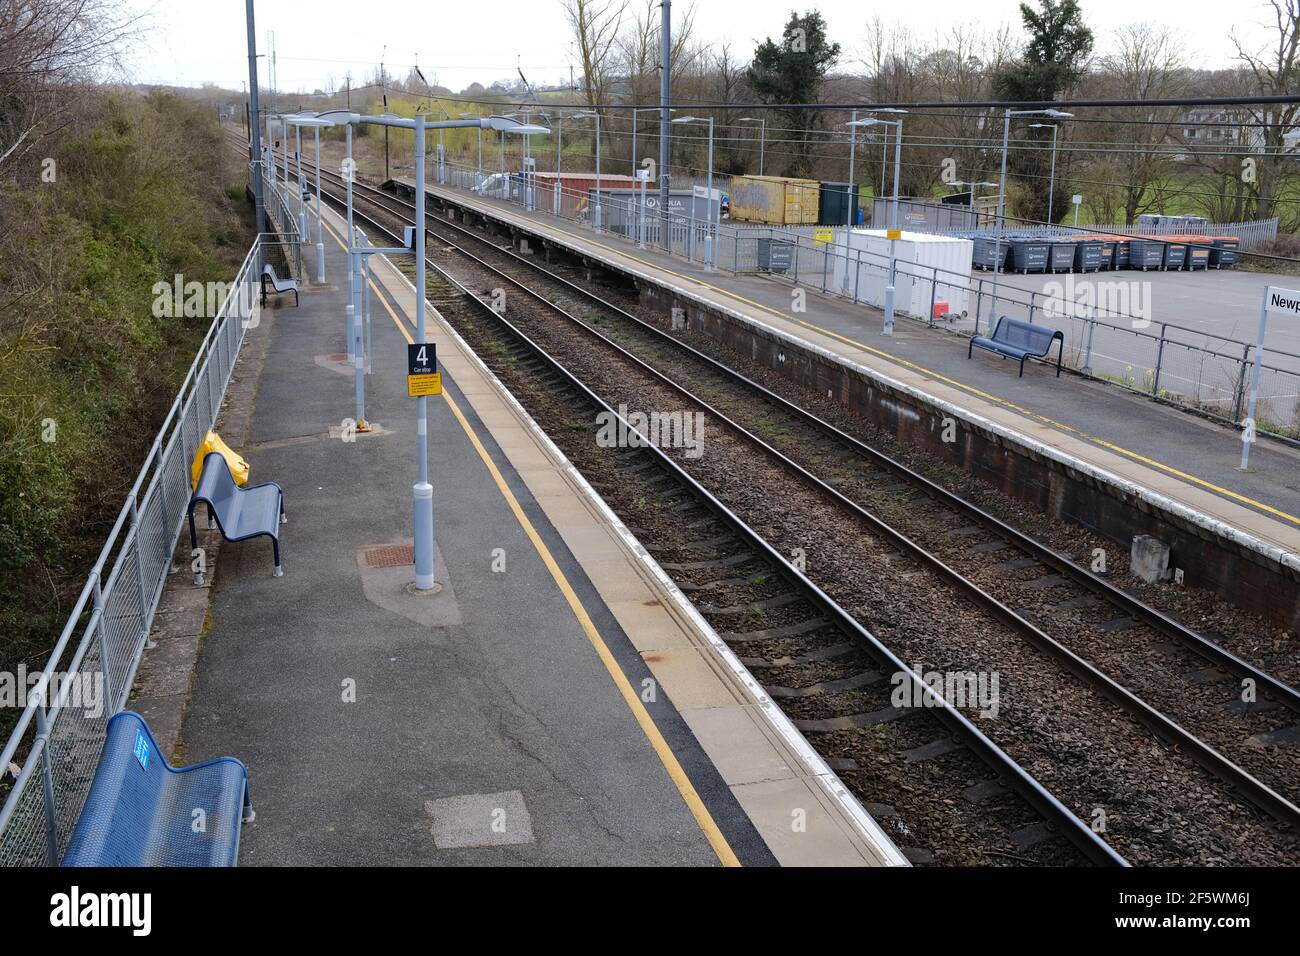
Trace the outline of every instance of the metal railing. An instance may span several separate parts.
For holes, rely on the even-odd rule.
[[[1105,303],[1116,297],[1104,296],[1084,311],[1063,296],[1011,286],[1006,275],[998,285],[995,309],[992,273],[961,272],[899,260],[895,265],[896,315],[965,334],[988,332],[999,314],[1050,325],[1067,333],[1066,361],[1075,371],[1240,427],[1255,344],[1192,329],[1172,322],[1153,322],[1149,314]],[[886,255],[844,246],[844,227],[723,225],[717,231],[716,268],[733,274],[754,273],[879,308],[890,264]],[[1300,355],[1266,347],[1263,351],[1257,429],[1291,443],[1300,444]],[[569,220],[588,229],[593,227],[593,198],[585,192],[534,185],[530,193],[518,173],[504,177],[483,171],[489,188],[482,195]],[[702,262],[710,224],[674,214],[669,219],[671,253]],[[602,201],[603,234],[640,242],[638,201],[621,202],[612,198]],[[1133,272],[1073,274],[1075,284],[1127,286],[1144,281]],[[446,164],[443,184],[472,190],[482,181],[475,169]],[[646,217],[646,246],[659,249],[657,208]],[[1260,223],[1232,224],[1245,231],[1256,226],[1276,234],[1276,219]],[[817,241],[817,232],[833,231],[830,242]],[[935,319],[935,305],[946,305],[941,318]],[[1171,231],[1172,227],[1152,226],[1142,231]]]
[[[262,174],[263,194],[266,211],[284,256],[284,264],[293,277],[303,280],[302,250],[303,236],[301,227],[305,214],[305,205],[300,194],[296,198],[292,195],[293,189],[286,191],[282,181],[264,175],[261,163],[249,165],[250,183],[252,176]]]
[[[0,771],[21,759],[21,768],[9,788],[0,783],[0,866],[56,865],[65,851],[97,767],[108,719],[126,704],[168,573],[174,572],[173,560],[190,498],[192,460],[203,437],[214,424],[247,330],[260,320],[259,291],[264,245],[260,237],[251,247],[204,338],[59,637],[0,756]]]

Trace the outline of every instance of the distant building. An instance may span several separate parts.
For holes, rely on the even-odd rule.
[[[1184,116],[1181,125],[1182,140],[1186,145],[1210,150],[1226,147],[1262,147],[1264,143],[1263,133],[1247,111],[1237,109],[1218,107],[1203,107],[1189,110]],[[1192,158],[1192,154],[1180,153],[1175,156],[1177,161],[1185,161]]]

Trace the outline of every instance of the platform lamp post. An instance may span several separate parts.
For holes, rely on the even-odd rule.
[[[438,158],[436,168],[436,172],[437,182],[442,185],[445,181],[445,150],[444,129],[439,126]],[[445,119],[451,119],[450,114],[440,108],[437,108],[425,114],[427,118],[435,113],[440,115]]]
[[[555,181],[553,193],[553,214],[561,217],[563,193],[561,168],[562,164],[562,126],[564,114],[562,110],[556,110],[556,128],[557,132]]]
[[[600,234],[602,227],[601,170],[601,149],[600,116],[598,111],[583,111],[572,115],[572,119],[581,119],[594,118],[595,122],[596,152],[596,201],[593,213],[593,232]]]
[[[765,118],[741,117],[736,121],[740,123],[760,123],[759,162],[758,175],[762,177],[764,168],[765,138],[765,128],[766,122]]]
[[[1054,186],[1054,179],[1057,145],[1058,124],[1036,123],[1028,127],[1032,129],[1046,128],[1052,130],[1049,179],[1048,216],[1048,223],[1053,226],[1056,224],[1053,214]]]
[[[717,238],[715,228],[720,229],[720,222],[715,223],[715,214],[720,214],[720,200],[714,208],[713,181],[713,164],[714,120],[712,116],[706,117],[685,116],[671,120],[672,124],[682,124],[707,123],[708,131],[707,162],[707,186],[706,213],[709,219],[705,242],[705,267],[708,272],[715,267]]]
[[[1006,177],[1010,127],[1012,116],[1043,116],[1054,119],[1072,118],[1072,113],[1046,108],[1048,109],[1018,110],[1006,109],[1004,116],[1004,130],[1002,146],[995,244],[995,255],[990,320],[991,324],[996,324],[997,315],[998,289],[1002,263],[1002,242],[1005,223]],[[977,316],[975,334],[979,333]]]
[[[888,280],[885,290],[883,334],[893,335],[894,318],[896,267],[896,244],[899,233],[898,224],[899,194],[901,171],[902,119],[894,120],[885,120],[873,117],[857,120],[853,120],[848,124],[853,127],[886,126],[895,126],[894,177],[889,230],[887,234],[889,245],[889,267]],[[896,109],[882,109],[877,112],[904,113],[907,111]]]
[[[300,129],[305,126],[314,130],[315,139],[315,151],[316,173],[315,181],[316,259],[317,284],[325,283],[325,250],[323,240],[323,226],[321,208],[321,179],[320,175],[321,155],[320,133],[322,128],[329,128],[335,125],[334,121],[314,112],[306,111],[286,117],[286,122]]]
[[[435,592],[440,589],[435,577],[433,550],[433,499],[428,468],[428,396],[417,396],[417,479],[412,488],[415,573],[416,591]],[[362,116],[338,111],[320,116],[353,125],[363,124],[410,129],[414,131],[415,189],[415,205],[418,212],[426,209],[425,162],[425,138],[427,129],[470,128],[488,128],[503,132],[550,132],[544,127],[529,127],[506,117],[494,116],[479,119],[449,120],[428,124],[423,113],[410,118],[386,114],[379,116]],[[356,247],[350,230],[349,239],[350,253],[356,256],[382,254],[413,254],[415,258],[416,324],[415,340],[419,343],[427,343],[425,233],[424,223],[417,218],[418,225],[407,228],[407,245],[392,248]],[[351,181],[349,176],[348,203],[349,223],[352,209]]]

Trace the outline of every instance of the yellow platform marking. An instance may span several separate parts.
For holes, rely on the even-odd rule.
[[[1284,511],[1115,444],[1016,404],[1011,401],[948,377],[924,366],[805,320],[800,319],[764,304],[691,275],[684,274],[616,248],[592,242],[602,249],[687,282],[691,282],[772,315],[815,331],[905,367],[948,385],[1093,443],[1139,463],[1158,470],[1299,526],[1300,517]],[[584,237],[560,230],[578,240],[589,241]]]
[[[475,431],[452,396],[444,391],[442,396],[488,470],[521,527],[529,538],[604,666],[719,860],[724,866],[739,867],[740,862],[687,775],[598,630],[564,573],[521,506]],[[413,338],[385,296],[371,279],[369,285],[409,345]],[[326,227],[344,250],[346,246],[331,226]]]

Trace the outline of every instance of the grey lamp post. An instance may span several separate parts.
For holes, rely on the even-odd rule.
[[[531,157],[530,136],[536,134],[547,135],[551,132],[547,127],[535,124],[519,124],[507,129],[503,133],[515,134],[523,137],[524,144],[522,200],[525,209],[530,210],[534,209],[534,173],[532,167],[533,162]]]
[[[316,238],[315,246],[317,282],[323,284],[325,280],[325,250],[323,240],[323,224],[321,210],[321,179],[320,175],[321,157],[320,132],[322,128],[335,126],[334,121],[314,112],[306,111],[285,118],[285,122],[300,129],[305,126],[313,129],[315,137],[315,155],[316,167],[315,200]],[[301,175],[301,160],[299,166]]]
[[[427,124],[423,113],[412,118],[389,115],[376,116],[336,113],[322,114],[322,118],[334,117],[350,125],[362,123],[414,130],[414,138],[416,226],[409,228],[407,245],[391,248],[355,247],[353,235],[349,234],[349,253],[356,256],[380,254],[415,254],[416,343],[427,343],[425,232],[423,221],[419,217],[426,208],[425,165],[425,136],[427,128],[490,128],[503,132],[549,132],[543,127],[527,127],[508,118],[496,116],[470,120],[456,120]],[[435,578],[433,548],[433,500],[428,468],[428,396],[417,396],[417,479],[413,486],[413,532],[415,559],[415,586],[418,591],[433,591],[439,588]],[[351,221],[351,177],[348,181],[348,214]]]
[[[896,237],[898,229],[898,212],[901,169],[902,119],[894,120],[884,120],[875,118],[850,121],[850,126],[861,127],[877,125],[894,126],[896,131],[894,165],[894,177],[889,230],[889,269],[888,280],[885,290],[884,326],[882,331],[886,335],[892,335],[893,331],[896,266]],[[879,111],[884,112],[900,113],[906,111],[889,109]]]
[[[1049,108],[1036,110],[1022,110],[1018,111],[1007,109],[1004,116],[1004,131],[1002,147],[997,219],[996,224],[995,255],[991,309],[991,323],[996,323],[999,278],[1002,264],[1002,243],[1005,221],[1006,178],[1010,125],[1012,116],[1044,116],[1055,119],[1070,118],[1074,114]],[[978,335],[978,316],[975,331]]]
[[[708,128],[707,169],[707,188],[706,211],[708,218],[708,231],[705,238],[705,252],[704,257],[706,270],[712,270],[716,264],[716,251],[717,235],[715,230],[720,230],[720,224],[715,220],[720,214],[720,201],[714,207],[713,180],[713,161],[714,121],[713,117],[702,117],[686,116],[670,120],[675,124],[707,123]]]
[[[1034,123],[1028,128],[1047,128],[1052,130],[1052,138],[1050,159],[1048,224],[1055,226],[1055,221],[1053,214],[1054,186],[1054,177],[1057,143],[1058,126],[1056,124]]]
[[[584,111],[573,115],[574,119],[594,118],[595,122],[596,152],[596,201],[593,213],[593,231],[600,234],[602,227],[601,164],[601,150],[600,117],[598,111]]]
[[[887,153],[889,142],[889,130],[883,130],[881,137],[882,152],[881,167],[881,183],[879,196],[883,197],[885,193],[887,168],[888,168]],[[856,119],[857,112],[872,114],[891,114],[906,115],[908,111],[903,109],[883,107],[878,108],[864,107],[854,111],[852,119]],[[864,123],[860,126],[867,126],[875,124]]]
[[[562,200],[562,176],[561,172],[562,162],[562,135],[563,111],[557,111],[556,118],[557,141],[556,146],[556,161],[555,182],[553,192],[553,213],[557,216],[561,216]]]
[[[445,183],[445,151],[444,128],[438,125],[439,142],[438,143],[438,156],[436,170],[436,181],[440,184]],[[424,115],[430,116],[436,113],[440,115],[445,119],[450,120],[450,114],[440,108],[437,108]],[[429,128],[436,124],[428,124]]]
[[[760,123],[759,166],[758,175],[762,176],[764,168],[765,134],[765,118],[742,117],[737,120],[741,123]]]

